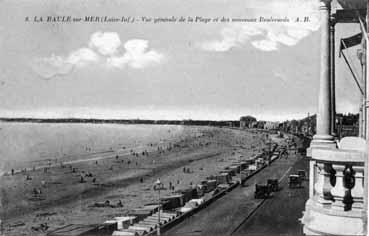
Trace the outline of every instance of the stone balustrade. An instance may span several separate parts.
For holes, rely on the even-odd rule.
[[[348,150],[325,148],[314,148],[312,151],[312,157],[310,165],[310,197],[306,204],[306,210],[302,219],[304,226],[304,233],[308,235],[325,235],[329,234],[338,235],[365,235],[365,213],[366,215],[364,192],[364,167],[367,154],[362,151]]]

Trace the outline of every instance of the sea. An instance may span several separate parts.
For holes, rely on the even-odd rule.
[[[39,166],[50,165],[55,163],[79,161],[90,158],[96,158],[108,155],[126,153],[133,151],[140,151],[147,147],[158,145],[166,145],[185,138],[201,135],[201,130],[197,127],[174,125],[155,125],[133,124],[103,124],[81,123],[44,123],[0,122],[0,175],[7,173],[12,169],[18,170],[24,168],[34,168]]]

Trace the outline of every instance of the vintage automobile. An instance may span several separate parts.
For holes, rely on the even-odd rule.
[[[300,188],[302,185],[302,180],[300,176],[298,175],[292,174],[294,175],[289,175],[289,188]]]
[[[306,178],[306,174],[305,170],[298,170],[298,175],[300,176],[301,180],[305,180]]]
[[[256,184],[255,187],[254,198],[257,199],[262,199],[260,198],[264,199],[269,197],[271,192],[272,192],[271,186],[267,184],[268,185],[260,185]]]
[[[298,149],[298,153],[302,155],[306,155],[306,148],[300,147]]]
[[[271,191],[276,192],[279,190],[279,186],[278,179],[268,179],[267,181],[267,185],[269,185],[271,189]]]

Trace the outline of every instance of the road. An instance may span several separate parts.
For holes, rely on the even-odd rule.
[[[277,160],[268,167],[248,180],[245,187],[238,187],[206,208],[195,214],[172,228],[167,230],[163,235],[168,236],[172,235],[185,236],[203,236],[248,235],[297,235],[301,233],[301,226],[298,220],[301,216],[305,202],[308,196],[308,184],[306,180],[303,188],[290,190],[287,185],[288,175],[297,171],[297,169],[307,169],[307,162],[306,157],[292,154],[288,159],[281,159]],[[282,189],[267,200],[254,199],[254,184],[265,184],[268,178],[276,178],[281,180]]]
[[[303,235],[302,226],[299,220],[302,216],[305,207],[305,203],[308,199],[309,185],[308,181],[304,181],[302,188],[294,189],[288,189],[288,179],[286,178],[282,183],[282,190],[274,195],[273,198],[266,200],[253,215],[238,228],[231,236],[241,236],[245,235],[256,236],[266,235],[275,236],[292,236]],[[304,169],[308,175],[308,161],[306,157],[296,163],[293,167],[291,172],[297,172],[298,169]]]

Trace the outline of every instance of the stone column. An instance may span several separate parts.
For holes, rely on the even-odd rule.
[[[331,0],[320,0],[320,10],[321,24],[320,29],[321,39],[320,62],[320,69],[319,92],[319,98],[317,118],[317,124],[316,135],[314,135],[311,147],[328,147],[335,148],[336,146],[332,134],[332,120],[331,116],[332,114],[331,91],[330,68],[331,64],[330,43],[330,14]]]
[[[336,21],[335,17],[331,16],[330,19],[330,75],[331,95],[331,134],[336,137],[336,109],[335,88],[335,27]]]

